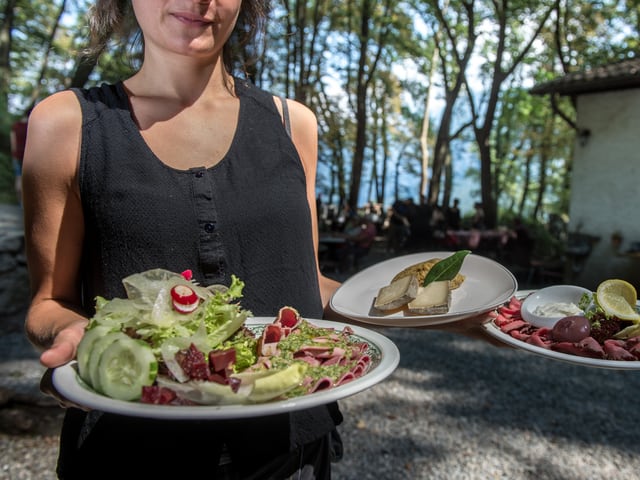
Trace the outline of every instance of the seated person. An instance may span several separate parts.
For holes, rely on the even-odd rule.
[[[481,202],[476,202],[474,205],[475,212],[472,218],[472,229],[485,230],[485,213]]]
[[[508,254],[511,255],[511,261],[515,264],[521,266],[526,266],[530,265],[531,259],[535,244],[534,238],[531,235],[527,227],[519,217],[514,220],[513,235],[508,241],[506,249]]]
[[[347,270],[353,267],[357,267],[359,260],[368,254],[375,240],[377,233],[377,228],[374,222],[367,216],[360,218],[360,223],[359,227],[353,228],[345,233],[346,243],[337,253],[338,258],[343,270]]]
[[[461,214],[459,204],[459,199],[455,198],[452,206],[448,209],[446,217],[447,228],[451,230],[459,230],[461,227]]]

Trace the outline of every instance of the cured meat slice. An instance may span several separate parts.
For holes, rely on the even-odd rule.
[[[278,343],[285,335],[281,326],[276,324],[270,324],[265,327],[259,340],[258,341],[258,353],[262,356],[273,356],[277,354],[277,349]]]
[[[555,351],[586,357],[604,359],[606,355],[604,350],[596,340],[591,337],[588,337],[578,343],[564,342],[555,343],[551,345],[551,349]]]
[[[294,308],[289,306],[285,306],[280,309],[277,317],[274,323],[279,324],[288,329],[293,329],[300,323],[301,319],[299,312]]]
[[[322,390],[330,389],[333,385],[333,381],[331,378],[327,377],[322,377],[324,378],[320,378],[310,389],[309,392],[312,393]]]
[[[355,376],[353,372],[347,372],[341,377],[336,381],[336,385],[341,385],[349,382],[356,379],[356,374]]]
[[[540,328],[535,331],[527,338],[526,342],[539,347],[548,349],[551,348],[553,342],[549,338],[549,329],[545,328]]]
[[[513,330],[519,329],[530,324],[522,320],[516,320],[511,322],[510,322],[500,327],[500,328],[504,333],[508,333],[512,331]]]
[[[604,350],[608,358],[612,360],[633,361],[637,360],[636,356],[630,352],[625,349],[625,342],[623,341],[610,339],[604,341]]]

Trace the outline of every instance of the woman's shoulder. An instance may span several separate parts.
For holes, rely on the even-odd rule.
[[[299,101],[289,98],[283,95],[279,95],[256,85],[245,79],[235,78],[236,90],[238,94],[252,97],[263,102],[272,103],[274,99],[286,100],[289,106],[299,112],[303,112],[307,115],[313,115],[313,112],[309,108]]]
[[[61,179],[71,178],[75,172],[78,155],[82,124],[82,116],[79,104],[72,91],[65,90],[54,94],[39,102],[30,114],[28,122],[27,148],[25,154],[25,172],[39,172],[39,177],[48,178],[54,183],[56,178]]]
[[[286,117],[288,114],[291,131],[290,136],[305,166],[311,166],[316,163],[317,153],[317,119],[313,111],[301,102],[271,93],[245,80],[236,78],[235,82],[237,95],[251,98],[263,108],[275,116],[281,124],[286,125],[287,121]]]
[[[88,121],[90,116],[87,111],[87,104],[103,103],[107,106],[116,102],[119,106],[122,102],[123,91],[119,84],[102,84],[104,85],[87,88],[73,88],[57,92],[44,99],[35,106],[29,118],[29,124],[35,124],[30,130],[44,130],[44,133],[54,126],[59,133],[64,134],[69,128],[74,135],[81,127],[83,122]]]
[[[286,99],[292,120],[292,124],[299,127],[300,131],[308,131],[309,128],[317,126],[317,118],[313,111],[308,107],[302,103],[292,99]]]
[[[248,80],[236,77],[234,80],[237,94],[250,97],[272,110],[274,106],[281,117],[283,113],[281,101],[286,101],[289,112],[292,118],[308,124],[308,122],[316,122],[316,117],[312,110],[302,103],[296,100],[288,98],[282,95],[278,95],[262,88],[252,83]]]
[[[58,135],[70,129],[79,129],[81,124],[81,111],[80,106],[75,94],[71,90],[66,90],[55,93],[38,103],[34,108],[29,117],[29,135]]]

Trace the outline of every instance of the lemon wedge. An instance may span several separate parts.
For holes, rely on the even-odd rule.
[[[596,299],[598,304],[604,311],[607,315],[616,317],[622,320],[640,322],[640,315],[635,307],[637,302],[637,293],[635,287],[631,284],[623,280],[617,279],[604,280],[597,288],[596,293]]]

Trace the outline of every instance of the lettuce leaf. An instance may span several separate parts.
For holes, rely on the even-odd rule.
[[[123,281],[128,298],[116,298],[109,300],[102,297],[96,297],[96,312],[90,321],[89,328],[93,328],[97,325],[105,325],[134,333],[149,343],[159,359],[162,355],[162,345],[169,340],[172,346],[195,344],[203,351],[210,351],[218,347],[241,328],[246,318],[253,316],[251,312],[242,308],[237,300],[242,297],[244,283],[233,275],[230,286],[201,287],[186,279],[182,275],[160,269],[155,269],[125,277]],[[185,284],[194,290],[201,300],[197,309],[191,314],[182,314],[173,309],[170,289],[179,284]]]

